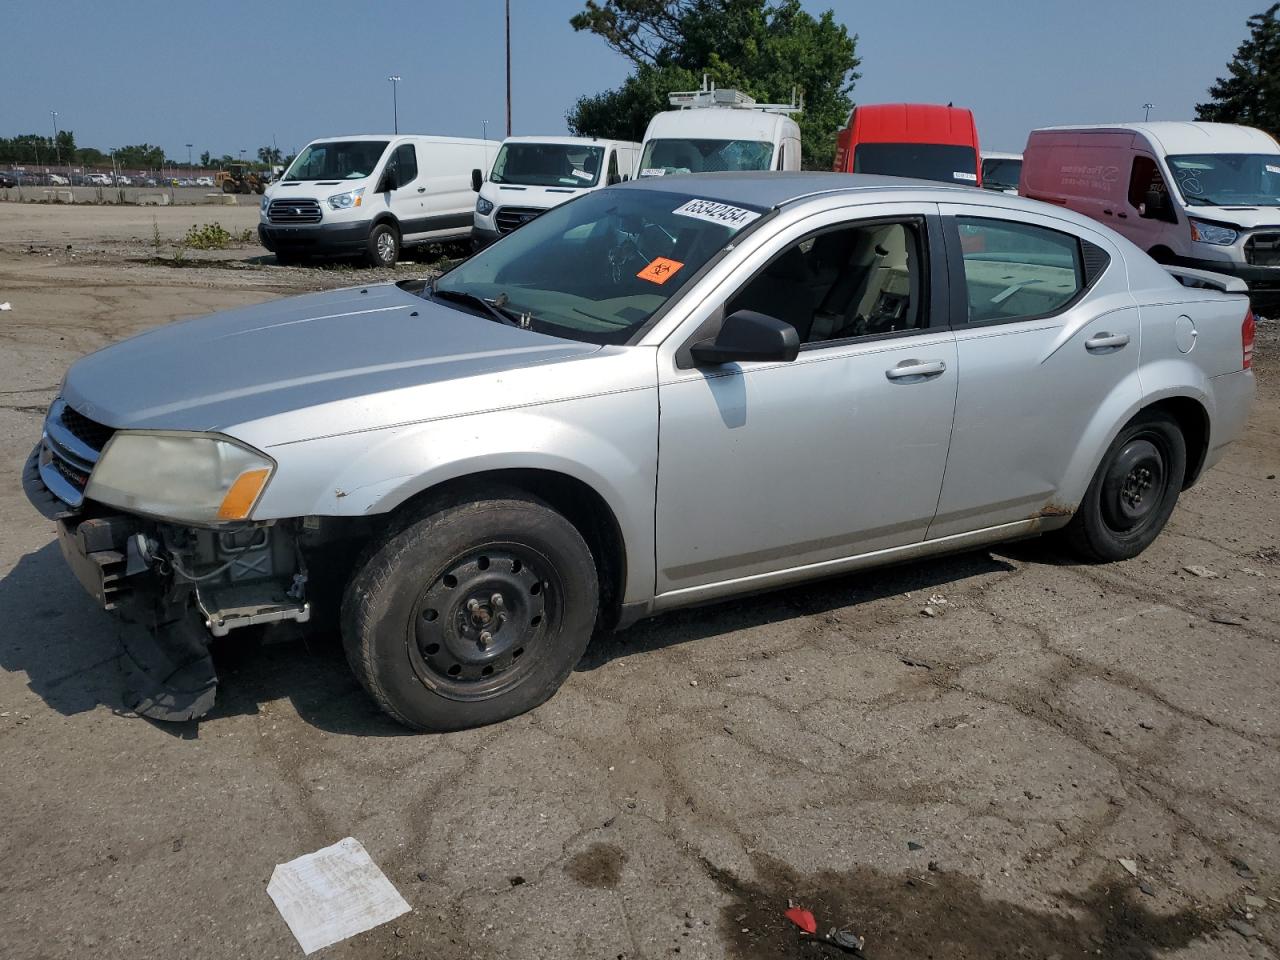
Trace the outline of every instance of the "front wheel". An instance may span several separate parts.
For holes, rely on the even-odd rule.
[[[396,229],[388,223],[381,223],[374,226],[370,234],[367,245],[366,258],[372,267],[394,267],[399,257],[400,246],[399,235]]]
[[[1186,470],[1186,450],[1184,437],[1176,420],[1164,413],[1146,413],[1128,424],[1108,448],[1073,519],[1063,532],[1068,545],[1083,559],[1094,562],[1108,562],[1132,558],[1146,549],[1163,529],[1176,504]]]
[[[480,726],[508,719],[538,706],[554,694],[585,651],[595,623],[599,601],[597,574],[590,549],[572,523],[543,503],[517,492],[497,492],[493,498],[437,508],[376,544],[347,586],[342,609],[343,638],[349,661],[360,682],[385,712],[408,727],[439,732]]]

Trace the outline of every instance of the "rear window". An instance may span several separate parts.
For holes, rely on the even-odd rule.
[[[1072,301],[1085,288],[1085,274],[1080,242],[1074,235],[1034,225],[994,219],[958,218],[968,302],[968,323],[982,323],[1036,318],[1054,313]]]
[[[977,153],[972,146],[902,143],[864,143],[856,145],[853,172],[924,179],[956,184],[977,185]]]

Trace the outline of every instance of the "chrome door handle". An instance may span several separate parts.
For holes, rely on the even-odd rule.
[[[898,380],[912,378],[924,378],[937,376],[945,372],[946,368],[945,362],[940,360],[928,361],[906,360],[885,371],[886,377],[891,380]]]
[[[426,188],[424,187],[419,187],[421,188],[417,188],[417,192],[422,193],[426,192]]]
[[[1084,345],[1087,351],[1097,352],[1117,350],[1127,345],[1130,341],[1130,336],[1123,334],[1099,333],[1089,338]]]

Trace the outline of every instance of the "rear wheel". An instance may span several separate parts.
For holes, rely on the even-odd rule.
[[[367,245],[366,257],[371,266],[378,267],[394,267],[399,257],[400,245],[400,240],[398,232],[393,225],[384,222],[375,225],[370,234]]]
[[[484,725],[514,717],[544,702],[558,689],[582,655],[591,636],[599,602],[597,575],[590,549],[574,526],[547,505],[517,492],[498,492],[494,498],[437,509],[378,543],[357,570],[346,591],[342,616],[344,641],[351,666],[365,688],[386,712],[406,726],[428,731],[447,731]]]
[[[1184,437],[1176,420],[1166,414],[1157,412],[1143,414],[1125,427],[1109,447],[1071,523],[1063,530],[1068,544],[1083,560],[1106,562],[1132,558],[1146,549],[1163,529],[1176,504],[1186,470],[1186,450]]]

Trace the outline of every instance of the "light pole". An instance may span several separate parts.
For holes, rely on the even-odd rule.
[[[192,150],[193,144],[189,143],[185,143],[188,153],[188,165],[189,175],[192,171],[193,166],[192,159]]]
[[[398,134],[398,110],[397,87],[401,79],[400,75],[392,75],[387,78],[392,85],[393,91],[393,133]]]
[[[510,0],[505,1],[505,29],[506,51],[506,136],[510,137],[512,133],[511,108],[511,53],[510,30]]]
[[[1145,113],[1144,118],[1144,122],[1149,120],[1149,115],[1151,110],[1155,105],[1151,103],[1145,103],[1141,106],[1143,106]]]
[[[54,132],[54,143],[55,149],[56,165],[61,165],[60,152],[60,146],[58,142],[57,111],[50,111],[52,119],[52,123]]]
[[[482,120],[482,130],[483,128],[482,138],[487,141],[487,132],[488,120]]]
[[[113,187],[118,187],[118,179],[116,171],[116,163],[115,156],[116,148],[110,148],[110,153],[112,164],[112,183]]]

